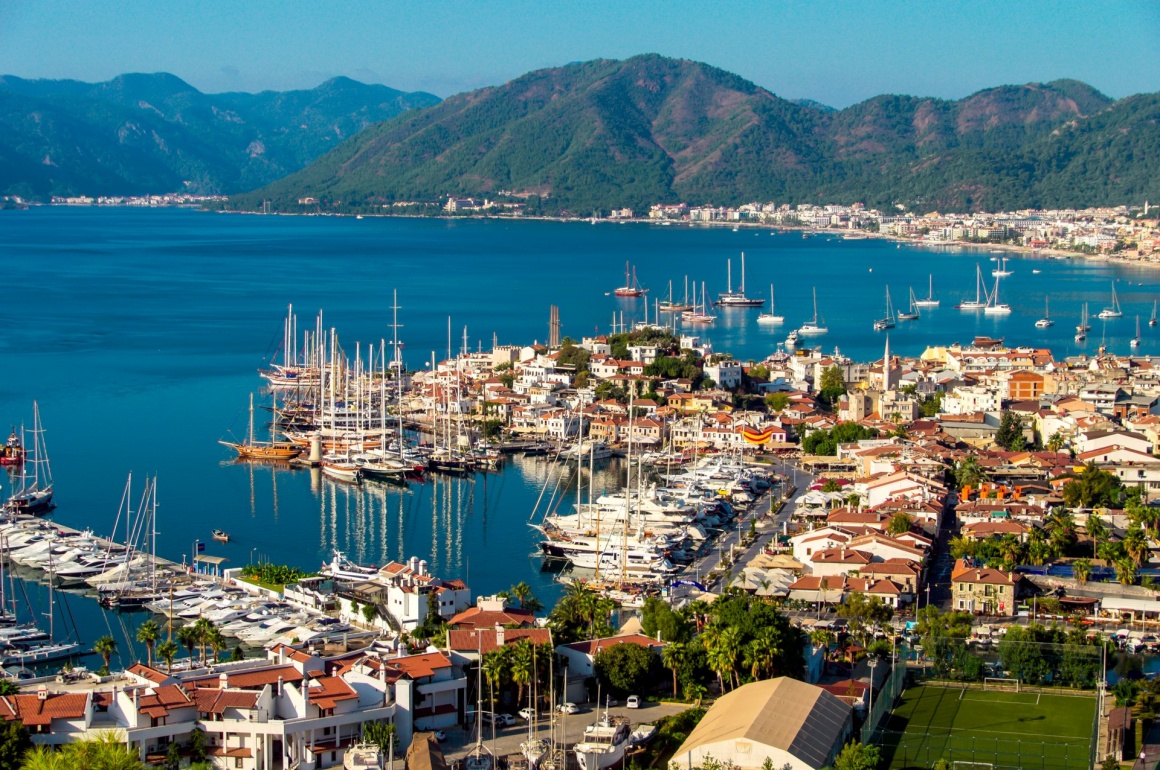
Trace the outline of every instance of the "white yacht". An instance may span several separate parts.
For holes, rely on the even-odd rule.
[[[988,301],[984,309],[984,314],[997,314],[1004,315],[1011,313],[1011,307],[1007,304],[999,302],[999,278],[996,277],[994,290],[989,296]]]
[[[941,301],[933,296],[933,276],[932,273],[929,277],[928,296],[924,299],[919,299],[914,302],[914,305],[919,308],[929,308],[938,307]]]
[[[1116,319],[1121,318],[1123,314],[1119,303],[1114,283],[1112,285],[1112,301],[1110,306],[1106,307],[1100,311],[1097,317],[1101,319]]]
[[[784,323],[785,319],[783,315],[777,315],[774,302],[774,292],[773,284],[770,285],[770,312],[758,314],[757,323],[762,324],[776,325]]]
[[[583,740],[575,745],[574,750],[581,770],[605,770],[620,764],[630,743],[631,730],[628,721],[622,718],[610,717],[606,714],[597,723],[585,729]]]
[[[828,329],[820,318],[817,309],[816,286],[813,291],[813,296],[814,314],[812,319],[801,326],[797,331],[798,335],[803,336],[820,336],[828,333]]]
[[[988,296],[982,282],[981,268],[976,264],[976,296],[974,300],[964,299],[956,307],[957,309],[964,310],[984,310],[988,305]]]
[[[1045,315],[1042,319],[1037,320],[1035,324],[1036,328],[1045,329],[1054,325],[1054,321],[1050,318],[1049,307],[1049,298],[1045,297]]]

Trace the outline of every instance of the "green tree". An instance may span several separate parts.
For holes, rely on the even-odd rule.
[[[833,765],[833,770],[876,770],[880,761],[880,751],[876,746],[868,745],[855,741],[846,745],[835,759]]]
[[[1132,558],[1126,557],[1115,561],[1113,566],[1115,570],[1118,582],[1124,585],[1131,585],[1136,582],[1137,574],[1137,564]]]
[[[779,413],[789,406],[790,400],[788,395],[783,392],[775,392],[769,394],[764,397],[764,402],[768,409],[776,413]]]
[[[595,673],[605,687],[622,694],[638,693],[649,688],[650,683],[656,680],[659,667],[656,655],[650,650],[635,644],[618,644],[601,650],[597,655],[595,661]]]
[[[136,640],[144,644],[147,650],[147,665],[152,668],[152,660],[155,647],[161,635],[161,630],[159,625],[155,620],[149,619],[142,623],[138,628],[136,635]]]
[[[901,535],[910,532],[913,524],[912,516],[903,511],[899,511],[894,514],[889,521],[887,531],[892,535]]]
[[[847,392],[841,369],[836,364],[824,370],[820,379],[818,396],[821,401],[831,408]]]
[[[1076,559],[1071,565],[1075,577],[1081,586],[1085,585],[1091,573],[1092,567],[1091,561],[1086,559]]]
[[[1094,510],[1088,517],[1085,527],[1087,533],[1093,544],[1093,557],[1098,553],[1100,542],[1107,540],[1109,533],[1108,527]]]
[[[190,668],[194,667],[195,663],[194,651],[199,643],[199,636],[198,632],[192,624],[181,628],[177,631],[176,636],[177,643],[186,648],[190,661]]]
[[[1062,495],[1067,506],[1073,508],[1089,508],[1117,506],[1121,498],[1122,488],[1121,481],[1116,475],[1101,469],[1093,462],[1089,462],[1063,486]]]
[[[641,624],[643,633],[652,638],[658,638],[666,642],[687,642],[692,638],[693,626],[682,614],[674,611],[667,602],[658,597],[646,597],[641,610]]]
[[[201,762],[205,760],[206,756],[206,737],[204,731],[200,729],[194,729],[190,733],[186,748],[192,762]]]
[[[985,474],[976,457],[973,454],[960,461],[955,471],[955,479],[960,489],[969,485],[972,489],[977,489],[986,479]]]
[[[215,663],[220,661],[222,652],[226,649],[227,645],[225,637],[219,628],[211,625],[210,629],[206,632],[204,644],[208,644],[213,653]]]
[[[1128,528],[1122,541],[1125,551],[1132,560],[1137,566],[1142,564],[1149,551],[1148,539],[1143,530],[1138,524],[1133,524]]]
[[[662,662],[665,667],[671,671],[672,677],[672,693],[675,698],[678,693],[678,671],[683,667],[686,657],[686,645],[680,642],[671,642],[662,647]]]
[[[377,746],[384,755],[388,755],[392,748],[397,748],[397,730],[394,722],[378,721],[364,723],[362,727],[363,740]]]
[[[750,673],[751,678],[755,681],[773,676],[781,654],[780,645],[781,639],[775,629],[764,629],[746,644],[744,655],[744,661]]]
[[[112,636],[106,635],[97,639],[93,645],[93,651],[101,656],[103,660],[103,670],[107,673],[110,669],[112,656],[116,651],[118,645]]]
[[[533,594],[531,588],[526,581],[521,581],[511,587],[508,592],[511,597],[517,600],[520,608],[534,613],[543,610],[543,605]]]
[[[16,770],[32,746],[30,735],[28,730],[21,722],[14,720],[0,723],[0,770]]]
[[[196,620],[193,625],[200,648],[202,665],[206,665],[208,661],[206,651],[210,638],[211,634],[215,629],[208,619],[201,617]]]
[[[1048,439],[1046,443],[1046,447],[1050,452],[1057,453],[1061,450],[1064,444],[1064,440],[1059,431],[1055,431]]]
[[[159,658],[165,662],[167,672],[171,671],[174,658],[175,658],[179,649],[177,643],[171,640],[166,640],[157,646],[157,654]]]
[[[371,602],[367,602],[362,606],[361,613],[364,620],[367,625],[372,625],[377,616],[378,611],[375,605]]]

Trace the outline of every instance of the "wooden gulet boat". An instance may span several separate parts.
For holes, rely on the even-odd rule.
[[[247,438],[241,443],[220,440],[219,443],[234,449],[240,459],[290,460],[296,457],[302,452],[302,448],[294,444],[274,441],[277,428],[277,403],[274,409],[274,421],[271,427],[271,440],[267,442],[258,442],[254,440],[254,411],[253,396],[251,392],[249,407],[249,422]]]

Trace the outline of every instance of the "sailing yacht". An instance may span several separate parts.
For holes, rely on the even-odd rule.
[[[1088,303],[1085,302],[1082,307],[1081,314],[1081,323],[1076,328],[1076,332],[1085,333],[1091,330],[1091,327],[1089,321],[1089,316]]]
[[[575,745],[574,751],[581,770],[605,770],[621,764],[629,744],[631,730],[628,720],[618,717],[609,717],[606,707],[604,716],[594,724],[585,729],[583,739]]]
[[[981,268],[976,264],[976,297],[973,301],[966,299],[962,300],[955,308],[962,310],[984,310],[988,305],[988,296],[983,286],[982,281]]]
[[[1042,318],[1036,321],[1035,326],[1041,329],[1048,328],[1054,325],[1054,321],[1050,318],[1049,307],[1049,299],[1045,296],[1045,316]]]
[[[1154,302],[1151,318],[1150,316],[1149,325],[1151,327],[1155,327],[1157,324],[1157,302],[1155,299]]]
[[[1008,270],[1007,265],[1007,258],[1003,257],[1000,261],[1000,266],[996,269],[992,271],[992,277],[1007,277],[1012,275],[1012,271]]]
[[[694,324],[707,324],[712,323],[716,320],[716,316],[707,312],[707,306],[705,286],[702,281],[701,300],[700,308],[698,311],[698,305],[696,301],[696,288],[694,284],[693,310],[683,312],[681,318],[683,322]]]
[[[999,283],[1000,279],[996,276],[994,291],[988,296],[988,301],[984,309],[984,314],[1008,314],[1012,311],[1009,305],[999,302]]]
[[[817,308],[816,287],[813,287],[813,296],[814,314],[812,319],[804,324],[797,330],[799,336],[820,336],[828,333],[828,329],[820,319]]]
[[[909,288],[909,305],[908,310],[898,312],[895,318],[899,321],[909,321],[918,320],[920,316],[918,308],[917,300],[912,287]]]
[[[18,512],[32,514],[44,513],[55,507],[53,501],[53,482],[44,437],[44,430],[41,422],[38,403],[34,401],[34,417],[31,446],[24,440],[22,428],[21,445],[27,448],[26,461],[22,464],[20,478],[20,488],[13,493],[8,502],[9,506]]]
[[[614,290],[614,294],[619,297],[634,298],[643,296],[648,291],[638,285],[634,266],[630,268],[630,264],[626,261],[625,285]]]
[[[759,307],[764,305],[764,299],[756,298],[749,298],[745,296],[745,254],[741,252],[741,280],[738,292],[733,292],[731,280],[731,259],[727,260],[727,292],[719,294],[719,298],[715,304],[720,307]]]
[[[668,299],[660,302],[658,306],[658,312],[665,313],[671,313],[684,312],[692,309],[693,307],[688,301],[688,278],[686,275],[685,280],[685,296],[683,302],[676,302],[673,300],[672,285],[672,280],[669,281],[669,290]]]
[[[1121,318],[1123,314],[1120,306],[1115,288],[1114,281],[1112,287],[1112,301],[1110,306],[1106,307],[1100,311],[1097,317],[1104,320]]]
[[[1134,349],[1138,347],[1141,341],[1140,323],[1140,319],[1137,314],[1136,321],[1136,332],[1134,337],[1130,341],[1130,347]]]
[[[294,444],[285,442],[275,442],[275,437],[277,429],[277,403],[275,402],[273,411],[274,419],[271,425],[271,436],[269,442],[259,442],[254,439],[254,410],[253,395],[251,392],[249,404],[249,426],[246,440],[241,443],[219,440],[220,444],[230,447],[236,451],[239,459],[289,460],[301,454],[302,448]]]
[[[933,277],[932,273],[929,277],[928,294],[927,298],[917,300],[913,303],[915,307],[921,308],[938,307],[941,302],[933,296]]]
[[[889,288],[887,285],[885,295],[885,303],[886,313],[884,317],[874,322],[873,327],[875,331],[881,331],[895,327],[895,319],[894,312],[890,296]]]
[[[784,316],[776,314],[774,299],[774,294],[773,284],[770,285],[770,312],[758,314],[757,323],[762,324],[768,324],[772,325],[784,323]]]

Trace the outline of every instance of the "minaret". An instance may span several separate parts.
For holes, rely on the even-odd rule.
[[[884,393],[891,390],[892,385],[891,380],[891,358],[889,340],[889,333],[886,333],[885,346],[883,365],[882,387]]]

